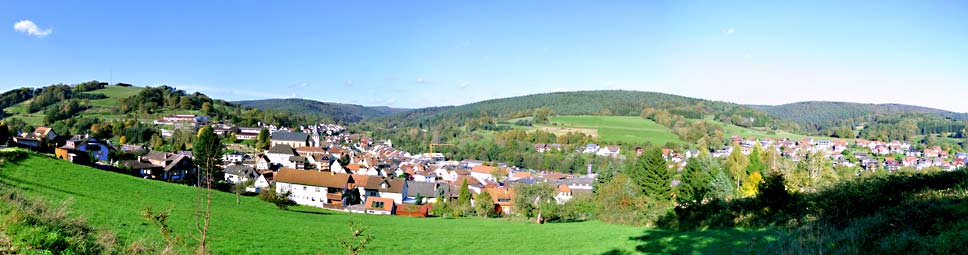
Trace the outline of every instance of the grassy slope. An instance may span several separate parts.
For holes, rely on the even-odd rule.
[[[119,99],[135,95],[144,88],[135,86],[125,87],[111,85],[101,89],[84,93],[99,93],[109,97],[104,99],[90,100],[91,109],[86,110],[80,115],[89,116],[94,116],[102,118],[111,119],[118,118],[113,112],[113,109],[117,107]],[[20,119],[31,125],[39,126],[43,123],[44,115],[42,111],[31,114],[27,113],[27,109],[26,105],[29,104],[30,100],[16,104],[4,109],[6,112],[16,114],[10,117]]]
[[[606,143],[619,141],[628,142],[650,142],[654,144],[665,144],[668,142],[681,142],[681,140],[667,128],[652,121],[635,116],[555,116],[550,121],[559,125],[541,125],[538,127],[559,128],[569,128],[592,129],[597,130],[599,141]]]
[[[550,121],[558,125],[537,125],[531,129],[570,131],[590,130],[598,132],[585,132],[589,133],[597,133],[599,140],[604,143],[619,141],[650,142],[654,144],[662,145],[668,142],[683,142],[669,129],[650,120],[635,116],[555,116]],[[733,135],[738,135],[744,137],[766,137],[800,139],[808,136],[781,131],[773,133],[761,130],[742,127],[707,119],[708,122],[721,126],[727,138]],[[810,136],[816,139],[831,139],[827,137]]]
[[[301,207],[286,212],[252,197],[243,197],[241,206],[236,206],[234,194],[216,193],[214,197],[210,247],[218,254],[341,254],[335,236],[346,236],[348,219],[352,219],[369,226],[375,237],[369,254],[466,254],[477,253],[500,254],[593,254],[614,251],[709,253],[747,253],[766,245],[762,240],[755,248],[745,244],[748,239],[772,240],[766,231],[723,230],[695,232],[677,232],[645,229],[591,222],[538,225],[497,219],[423,219],[392,216],[351,215]],[[174,207],[174,211],[169,222],[180,234],[186,234],[192,227],[192,201],[196,191],[191,187],[146,180],[71,164],[67,162],[38,156],[32,156],[24,161],[8,164],[0,170],[0,182],[13,186],[28,196],[43,198],[51,204],[70,199],[72,212],[88,219],[93,225],[111,229],[127,241],[143,238],[158,239],[158,229],[144,223],[138,215],[144,207],[150,206],[157,210]]]

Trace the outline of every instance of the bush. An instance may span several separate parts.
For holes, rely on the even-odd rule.
[[[28,157],[28,152],[21,149],[5,149],[0,151],[0,166],[6,163],[11,162],[15,162],[19,161]]]
[[[288,210],[288,207],[297,205],[296,203],[289,198],[292,192],[288,192],[281,194],[276,193],[274,187],[270,187],[261,191],[258,196],[262,200],[271,203],[275,205],[279,208],[284,210]]]
[[[67,211],[68,203],[64,203],[55,208],[50,208],[40,201],[29,200],[11,191],[2,191],[0,195],[0,216],[2,216],[2,228],[8,237],[13,250],[19,253],[78,254],[116,254],[121,252],[117,250],[119,241],[113,233],[96,229],[86,224],[83,219],[69,217]]]

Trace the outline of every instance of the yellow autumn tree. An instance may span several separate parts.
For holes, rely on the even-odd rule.
[[[127,138],[125,136],[121,136],[119,141],[121,145],[122,144],[126,144],[127,142]]]
[[[742,185],[740,190],[742,197],[751,197],[757,194],[759,185],[763,180],[762,175],[757,171],[753,171]]]

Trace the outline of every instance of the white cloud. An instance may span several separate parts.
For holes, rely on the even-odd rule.
[[[53,28],[41,29],[32,21],[28,20],[22,20],[15,23],[13,27],[14,27],[15,31],[22,32],[28,35],[33,36],[40,38],[45,37],[53,33]]]
[[[470,84],[470,82],[464,82],[460,84],[459,83],[459,88],[462,89],[463,89],[467,88]]]
[[[428,81],[423,78],[417,78],[415,82],[419,84],[424,84],[428,82]]]
[[[727,35],[731,35],[731,34],[735,33],[735,29],[733,28],[725,28],[727,29],[722,29],[721,32]]]

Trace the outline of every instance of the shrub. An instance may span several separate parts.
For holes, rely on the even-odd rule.
[[[296,203],[289,198],[292,192],[287,192],[282,194],[276,193],[274,187],[270,187],[261,191],[258,196],[262,200],[271,203],[275,205],[279,208],[284,210],[288,210],[288,207],[296,205]]]

